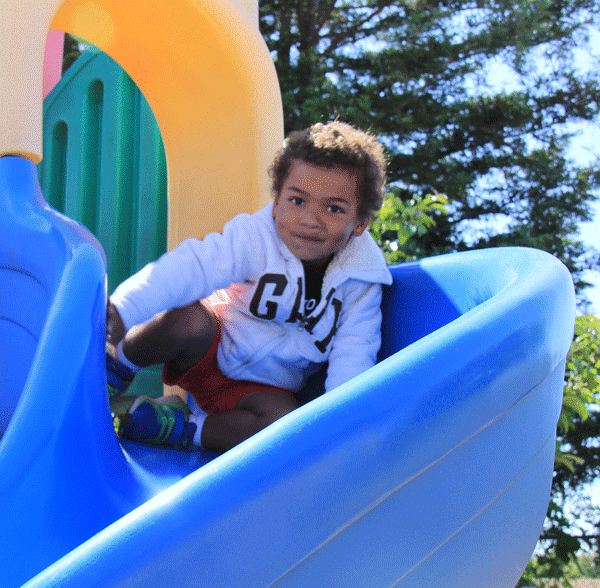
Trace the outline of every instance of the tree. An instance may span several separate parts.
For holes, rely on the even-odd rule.
[[[78,58],[81,54],[80,40],[76,37],[65,32],[63,53],[62,74],[64,74],[68,69]]]
[[[397,190],[392,188],[388,194],[379,213],[370,228],[370,232],[377,242],[385,255],[387,263],[391,264],[419,259],[424,257],[425,253],[419,245],[419,238],[436,227],[435,215],[446,214],[446,206],[448,202],[444,195],[434,194],[423,197],[415,196],[411,201],[403,202],[397,194]]]
[[[283,95],[286,132],[335,116],[374,132],[382,139],[390,155],[389,180],[395,187],[394,197],[404,203],[433,194],[444,194],[448,199],[447,214],[434,213],[435,230],[425,231],[417,237],[419,252],[428,255],[463,249],[512,244],[536,246],[557,255],[571,270],[579,291],[584,285],[582,270],[599,266],[598,253],[587,251],[574,235],[579,222],[590,219],[590,204],[600,180],[598,167],[582,168],[567,159],[566,149],[573,133],[571,122],[596,120],[600,94],[599,71],[580,73],[573,51],[584,42],[588,26],[600,13],[600,5],[594,0],[445,0],[260,0],[260,26],[275,62]],[[512,73],[512,82],[502,90],[490,85],[487,73],[501,64]]]

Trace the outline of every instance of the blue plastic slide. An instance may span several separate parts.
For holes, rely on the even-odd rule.
[[[182,587],[239,588],[295,587],[514,588],[537,542],[548,503],[566,356],[574,323],[574,295],[570,274],[554,257],[534,249],[506,248],[442,256],[393,267],[394,284],[385,295],[382,361],[363,375],[310,402],[222,456],[160,449],[118,441],[112,429],[104,375],[105,265],[101,248],[84,229],[48,208],[39,190],[35,165],[18,157],[0,157],[0,415],[5,431],[0,443],[0,583],[5,587]]]

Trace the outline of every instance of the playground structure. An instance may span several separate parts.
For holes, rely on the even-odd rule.
[[[0,507],[3,583],[7,586],[321,586],[513,587],[532,553],[547,509],[566,355],[572,336],[575,299],[569,273],[557,260],[540,251],[512,248],[438,257],[392,268],[394,286],[386,293],[381,360],[373,369],[334,391],[312,401],[222,456],[151,448],[115,439],[110,419],[104,372],[105,257],[97,241],[84,228],[46,206],[35,169],[41,154],[41,42],[50,26],[84,37],[120,63],[146,96],[162,132],[168,169],[169,208],[167,246],[218,228],[238,211],[258,209],[269,195],[265,168],[282,139],[280,103],[272,62],[257,30],[255,7],[228,2],[157,1],[141,28],[137,16],[148,4],[137,0],[127,1],[1,2],[0,69],[9,115],[2,114],[2,128],[11,129],[0,142],[0,205],[0,336],[11,343],[0,350],[2,393],[0,411],[6,430],[0,442]],[[82,154],[81,167],[69,166],[66,185],[78,186],[99,174],[90,154]],[[102,229],[109,263],[115,263],[123,229],[112,217]],[[32,55],[15,56],[11,42],[32,36]],[[156,40],[177,35],[178,44],[156,47]],[[110,95],[91,83],[94,99]],[[214,194],[225,195],[214,207]]]

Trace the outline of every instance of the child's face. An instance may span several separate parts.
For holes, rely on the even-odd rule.
[[[311,262],[314,267],[325,265],[333,254],[344,247],[352,236],[360,236],[368,226],[371,217],[359,217],[359,198],[362,181],[360,173],[341,167],[329,168],[316,166],[300,160],[294,160],[273,207],[273,215],[279,236],[294,255],[304,261]]]

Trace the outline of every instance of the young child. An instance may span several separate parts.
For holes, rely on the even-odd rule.
[[[119,435],[134,440],[184,448],[200,446],[210,451],[224,452],[299,406],[294,395],[321,365],[328,361],[326,392],[374,366],[380,343],[382,285],[392,282],[381,251],[366,230],[375,212],[382,206],[386,159],[381,146],[374,136],[337,121],[292,133],[269,170],[273,181],[274,203],[252,215],[242,213],[226,224],[222,233],[209,234],[202,240],[190,239],[120,284],[109,301],[107,322],[108,342],[116,346],[107,359],[109,384],[122,393],[139,368],[164,363],[163,377],[165,384],[181,386],[195,400],[193,414],[177,396],[155,400],[139,396],[127,413],[120,415]]]

